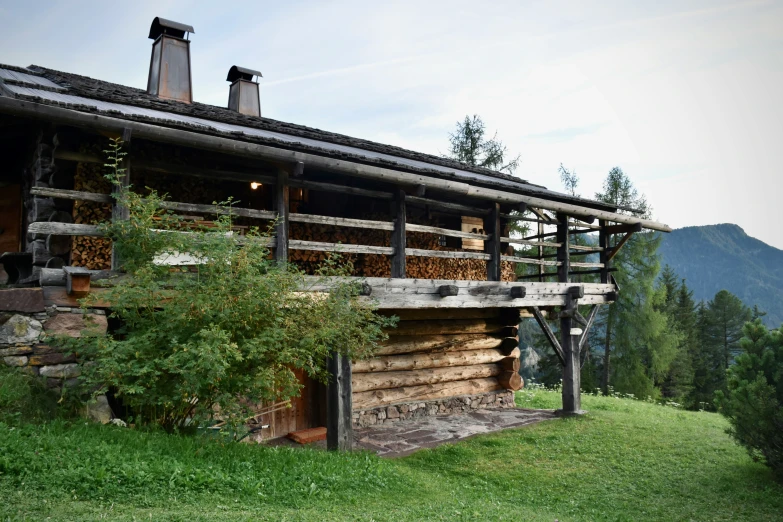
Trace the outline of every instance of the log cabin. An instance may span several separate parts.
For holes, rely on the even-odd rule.
[[[668,226],[640,217],[634,210],[560,193],[513,176],[435,156],[262,117],[258,71],[235,65],[228,68],[228,102],[223,108],[194,102],[190,50],[192,27],[156,17],[148,35],[153,42],[146,89],[124,86],[34,65],[26,67],[0,65],[0,150],[4,159],[0,177],[0,258],[8,279],[0,293],[0,313],[63,311],[101,275],[117,268],[110,241],[102,237],[96,223],[123,218],[102,175],[107,135],[123,137],[127,185],[153,188],[169,195],[168,209],[202,220],[209,220],[213,201],[231,197],[239,201],[237,230],[277,219],[273,246],[275,258],[311,273],[333,251],[348,257],[381,313],[399,316],[400,323],[373,359],[352,362],[337,355],[329,362],[333,380],[326,388],[303,379],[304,393],[285,407],[268,407],[257,420],[264,427],[259,438],[281,437],[292,431],[327,425],[329,448],[350,449],[353,426],[489,404],[513,405],[513,391],[520,387],[517,327],[521,317],[536,319],[563,365],[563,413],[580,412],[580,355],[598,307],[612,304],[620,291],[612,277],[612,258],[632,234],[645,230],[669,232]],[[527,233],[510,235],[514,224],[527,224]],[[575,239],[587,234],[598,238],[586,244]]]

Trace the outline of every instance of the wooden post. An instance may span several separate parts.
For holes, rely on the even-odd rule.
[[[581,408],[580,388],[581,384],[579,344],[579,337],[572,335],[573,319],[579,294],[569,291],[566,298],[566,305],[560,315],[560,343],[563,354],[563,370],[562,389],[563,413],[568,414],[578,413]],[[561,263],[558,269],[558,281],[562,283],[569,283],[570,261],[570,253],[568,222],[568,215],[557,213],[557,242],[562,243],[557,252],[557,261]],[[576,286],[573,290],[579,289]]]
[[[487,281],[500,281],[501,277],[501,265],[500,238],[502,234],[502,230],[500,222],[500,204],[495,202],[491,210],[490,215],[486,218],[485,231],[491,236],[489,240],[485,241],[485,252],[491,256],[487,263]]]
[[[406,278],[406,205],[405,201],[406,195],[403,190],[397,189],[392,205],[393,207],[394,227],[391,238],[391,247],[395,250],[391,257],[391,278]]]
[[[538,267],[539,282],[544,282],[545,278],[545,266],[541,263]],[[538,236],[543,236],[545,232],[544,225],[541,221],[537,225]],[[538,248],[538,259],[543,261],[544,251],[544,247],[539,245]]]
[[[352,376],[350,360],[346,356],[333,352],[328,361],[328,368],[331,375],[327,390],[327,450],[351,451],[353,442],[352,419]]]
[[[275,201],[278,218],[276,229],[276,241],[275,258],[280,266],[284,266],[288,262],[289,230],[289,198],[288,175],[286,171],[281,170],[278,174],[277,183],[275,188],[276,192],[276,199]]]
[[[599,259],[603,266],[600,270],[601,283],[607,284],[609,279],[609,273],[610,263],[608,255],[609,255],[609,234],[605,231],[606,224],[606,220],[599,220],[599,226],[601,227],[599,231],[599,247],[602,249],[599,255]]]
[[[131,163],[130,158],[127,154],[122,161],[123,168],[125,169],[121,180],[121,186],[114,186],[113,191],[115,198],[112,208],[112,222],[129,219],[129,209],[125,206],[120,205],[116,198],[123,196],[125,191],[127,191],[130,185]],[[120,270],[121,261],[114,247],[112,245],[111,264],[112,270]]]

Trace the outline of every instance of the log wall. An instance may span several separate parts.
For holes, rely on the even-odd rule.
[[[517,330],[519,311],[492,309],[464,309],[460,310],[428,310],[419,315],[402,310],[388,310],[383,312],[401,318],[396,328],[389,331],[389,339],[382,345],[373,358],[352,362],[352,375],[354,424],[367,425],[411,415],[446,413],[459,406],[469,409],[490,404],[495,405],[513,406],[513,392],[523,385],[518,375],[519,357]]]

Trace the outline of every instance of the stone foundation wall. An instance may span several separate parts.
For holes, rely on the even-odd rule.
[[[84,310],[77,308],[50,306],[44,312],[32,313],[0,313],[0,359],[5,365],[19,367],[30,374],[45,377],[47,385],[52,388],[61,388],[75,383],[80,373],[79,364],[72,355],[67,355],[60,349],[47,343],[47,335],[65,335],[73,337],[80,337],[85,329],[98,334],[105,334],[107,327],[107,321],[104,310],[94,309]]]
[[[470,395],[423,402],[413,402],[352,412],[352,422],[355,427],[365,427],[373,425],[391,423],[432,415],[455,413],[462,413],[489,408],[511,408],[515,406],[514,392],[508,390],[478,395]]]

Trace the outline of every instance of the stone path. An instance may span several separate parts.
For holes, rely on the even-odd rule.
[[[455,414],[421,417],[416,419],[389,424],[354,429],[355,448],[369,450],[385,457],[398,457],[410,454],[420,449],[434,447],[444,443],[455,442],[480,434],[498,431],[508,428],[518,427],[557,418],[552,410],[513,409],[484,409],[464,414]]]

